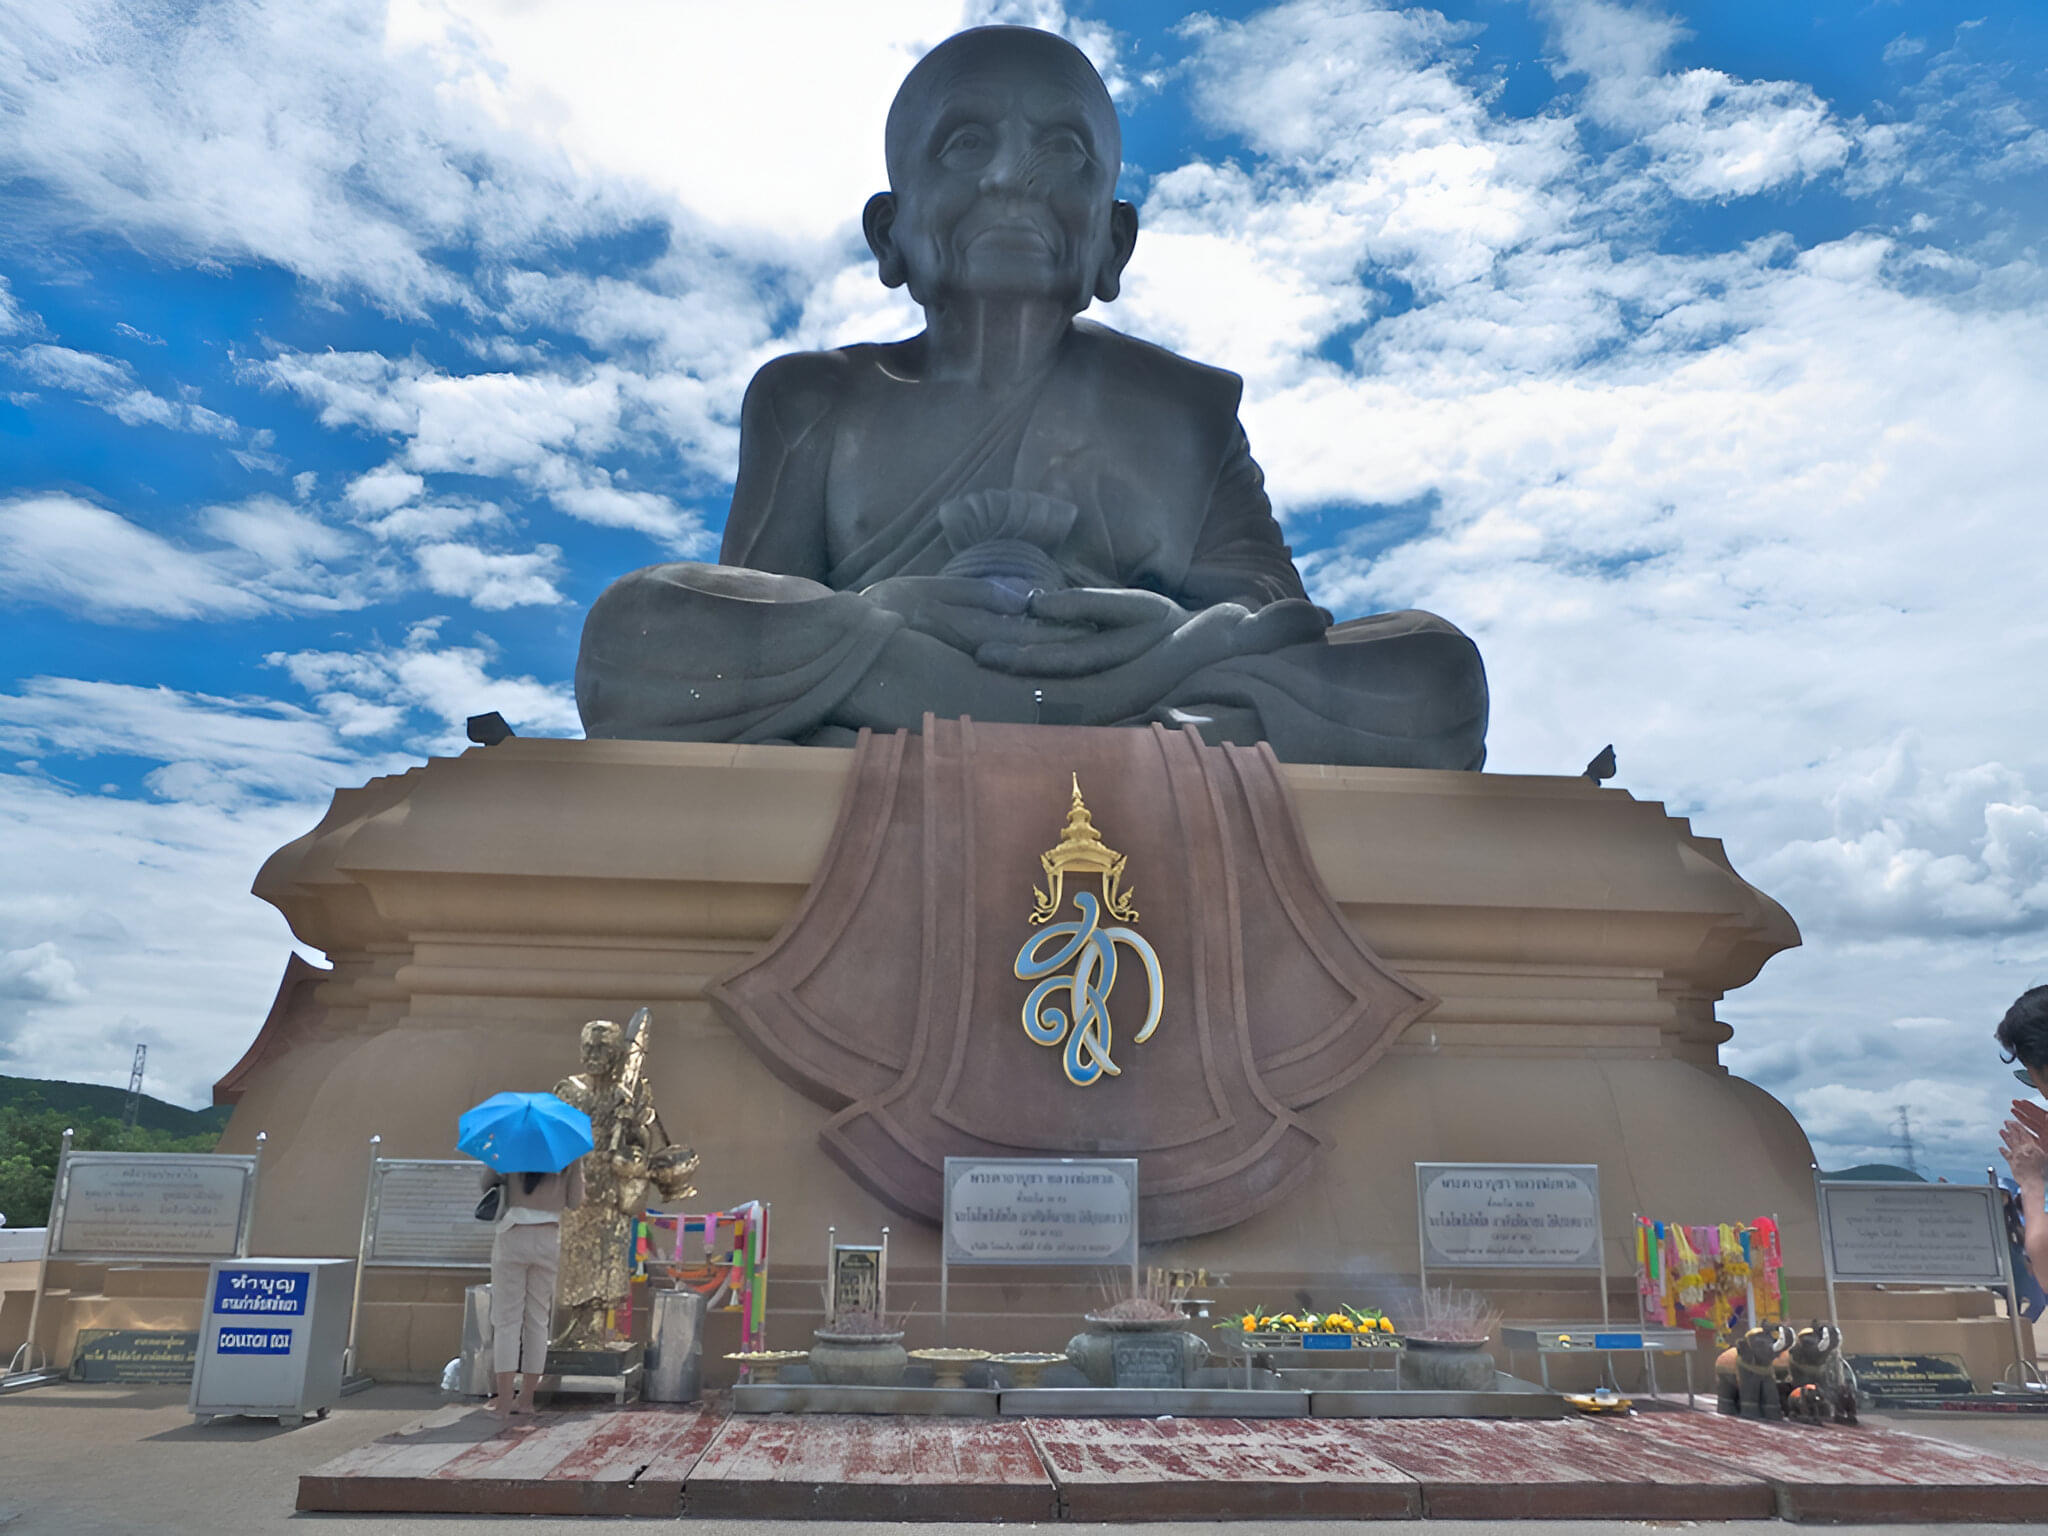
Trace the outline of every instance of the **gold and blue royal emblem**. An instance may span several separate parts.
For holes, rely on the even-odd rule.
[[[1114,1036],[1109,1004],[1118,978],[1118,946],[1125,946],[1147,974],[1148,1006],[1144,1022],[1132,1037],[1134,1045],[1148,1041],[1160,1021],[1163,1002],[1160,963],[1150,944],[1130,927],[1101,925],[1104,914],[1125,924],[1137,921],[1133,892],[1122,889],[1127,857],[1108,848],[1094,826],[1074,775],[1072,801],[1059,843],[1040,857],[1049,888],[1036,889],[1031,923],[1044,926],[1060,910],[1067,874],[1101,876],[1102,894],[1077,889],[1072,899],[1080,920],[1050,924],[1024,942],[1013,967],[1019,979],[1037,982],[1023,1004],[1022,1023],[1027,1036],[1042,1046],[1059,1049],[1066,1077],[1083,1088],[1122,1071],[1112,1058]]]

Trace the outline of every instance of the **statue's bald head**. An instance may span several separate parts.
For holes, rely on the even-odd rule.
[[[1122,145],[1115,108],[1099,75],[1081,50],[1054,34],[1023,27],[983,27],[956,34],[921,59],[902,83],[888,115],[885,146],[891,190],[871,197],[862,222],[885,285],[908,285],[913,299],[928,308],[965,297],[1055,300],[1076,315],[1094,298],[1114,299],[1137,234],[1136,211],[1114,197]]]
[[[1107,87],[1089,59],[1079,48],[1057,34],[1021,26],[984,26],[953,35],[928,52],[907,74],[892,102],[885,127],[885,153],[890,185],[900,191],[923,139],[930,133],[947,99],[980,75],[1036,75],[1046,91],[1067,93],[1085,115],[1108,165],[1116,168],[1121,158],[1120,123]]]

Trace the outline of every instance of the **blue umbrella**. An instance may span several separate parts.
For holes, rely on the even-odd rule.
[[[587,1114],[550,1093],[502,1092],[461,1115],[457,1148],[500,1172],[559,1172],[594,1148],[593,1131]]]

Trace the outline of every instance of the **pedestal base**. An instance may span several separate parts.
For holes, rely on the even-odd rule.
[[[545,1373],[552,1376],[618,1377],[644,1367],[644,1347],[636,1343],[620,1343],[590,1348],[550,1347],[547,1353]]]
[[[853,754],[832,749],[514,739],[340,793],[320,826],[270,859],[256,885],[333,969],[293,961],[261,1034],[216,1092],[237,1107],[222,1150],[245,1150],[269,1131],[254,1240],[267,1251],[348,1254],[356,1245],[364,1147],[377,1132],[385,1156],[443,1156],[458,1112],[499,1089],[551,1082],[574,1067],[578,1026],[652,1007],[651,1085],[667,1127],[704,1154],[696,1210],[769,1199],[779,1240],[770,1310],[780,1339],[807,1337],[818,1301],[806,1258],[827,1227],[891,1230],[892,1305],[934,1316],[938,1232],[886,1208],[820,1147],[831,1110],[791,1088],[717,1017],[705,989],[761,952],[800,908],[831,836]],[[1659,807],[1580,779],[1287,766],[1284,773],[1306,845],[1339,912],[1388,964],[1439,999],[1360,1077],[1300,1113],[1324,1150],[1285,1198],[1234,1227],[1177,1242],[1159,1261],[1234,1277],[1224,1304],[1285,1298],[1298,1288],[1367,1304],[1416,1270],[1416,1160],[1599,1163],[1609,1271],[1627,1276],[1632,1212],[1703,1222],[1779,1216],[1793,1284],[1820,1274],[1808,1142],[1782,1104],[1720,1068],[1714,1003],[1798,937],[1784,911],[1733,873],[1720,846]],[[954,1342],[990,1349],[1045,1349],[1099,1299],[1036,1273],[954,1275]],[[394,1282],[373,1272],[367,1285],[361,1359],[369,1371],[447,1360],[457,1340],[420,1337],[379,1299]],[[1545,1311],[1597,1314],[1591,1276],[1554,1282]]]

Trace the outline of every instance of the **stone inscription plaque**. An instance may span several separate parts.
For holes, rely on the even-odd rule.
[[[66,1164],[66,1191],[53,1255],[213,1259],[237,1256],[246,1191],[254,1172],[253,1159],[205,1154],[82,1154],[73,1154]]]
[[[1416,1170],[1423,1257],[1426,1265],[1454,1268],[1596,1269],[1601,1265],[1598,1172],[1595,1165],[1417,1164]]]
[[[1875,1398],[1918,1398],[1972,1395],[1976,1387],[1961,1357],[1953,1354],[1885,1355],[1853,1354],[1846,1357],[1856,1376],[1857,1388]]]
[[[1157,1333],[1121,1333],[1112,1336],[1113,1381],[1118,1388],[1158,1388],[1179,1389],[1185,1386],[1185,1347],[1183,1335],[1177,1332]]]
[[[371,1234],[365,1262],[384,1265],[488,1267],[494,1232],[493,1224],[476,1220],[473,1213],[482,1192],[478,1164],[468,1160],[417,1160],[379,1159],[373,1166]]]
[[[77,1334],[68,1371],[72,1381],[162,1384],[185,1384],[192,1378],[198,1347],[198,1332],[185,1331],[84,1329]]]
[[[1136,1159],[977,1159],[948,1157],[945,1161],[944,1250],[949,1264],[1125,1266],[1135,1262],[1137,1252],[1138,1168]]]
[[[1837,1282],[2006,1285],[2002,1193],[1989,1185],[1908,1185],[1821,1181],[1822,1239],[1827,1243]]]

